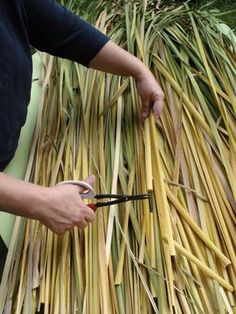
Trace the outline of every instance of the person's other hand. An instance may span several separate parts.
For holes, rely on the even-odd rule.
[[[151,110],[153,110],[154,118],[157,123],[157,121],[163,109],[164,101],[164,94],[160,86],[151,72],[147,69],[146,69],[140,73],[136,79],[137,86],[138,92],[141,98],[143,106],[142,109],[142,119],[146,119],[149,115]]]
[[[148,117],[151,109],[153,110],[155,121],[157,121],[163,108],[164,94],[160,86],[151,72],[138,58],[131,54],[127,51],[123,49],[110,40],[105,45],[90,62],[89,65],[91,68],[118,75],[131,76],[134,78],[137,84],[137,88],[143,104],[142,117],[144,119]]]
[[[39,217],[40,221],[54,232],[60,234],[62,234],[76,226],[81,229],[85,228],[85,227],[95,219],[95,214],[93,210],[87,206],[86,206],[81,197],[79,193],[83,191],[83,188],[76,185],[70,184],[65,184],[47,188],[46,197],[45,196],[44,207],[40,210]],[[92,185],[95,180],[94,176],[90,176],[84,180],[84,181]]]

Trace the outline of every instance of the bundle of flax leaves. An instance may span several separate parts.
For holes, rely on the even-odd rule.
[[[26,180],[49,187],[65,179],[81,179],[92,173],[97,177],[95,188],[96,192],[133,194],[150,192],[151,201],[140,201],[98,210],[95,221],[84,230],[75,229],[61,236],[54,234],[38,222],[17,218],[0,291],[0,313],[42,313],[49,314],[87,313],[91,314],[132,313],[235,313],[236,263],[235,251],[236,223],[236,53],[230,41],[218,32],[217,19],[204,11],[192,12],[185,6],[156,9],[150,1],[131,2],[93,1],[84,14],[116,42],[136,55],[148,65],[160,83],[165,93],[165,107],[159,122],[155,124],[152,116],[143,124],[140,118],[140,103],[134,81],[130,78],[122,78],[87,69],[75,63],[43,55],[44,66],[42,76],[43,91],[42,106],[37,127]],[[72,0],[70,7],[75,8]]]

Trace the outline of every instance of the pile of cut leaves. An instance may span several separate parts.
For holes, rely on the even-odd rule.
[[[43,55],[44,66],[42,76],[43,91],[41,111],[38,122],[26,180],[48,187],[66,179],[81,179],[92,173],[96,175],[95,191],[105,193],[141,194],[149,192],[152,202],[144,201],[131,202],[97,210],[96,220],[84,230],[75,229],[62,236],[56,235],[38,222],[17,218],[0,291],[0,313],[29,313],[35,313],[41,309],[46,313],[64,314],[73,313],[105,314],[118,313],[197,313],[235,313],[236,263],[235,246],[236,228],[236,47],[232,40],[219,31],[217,18],[205,11],[192,11],[186,5],[159,9],[150,1],[92,1],[84,15],[117,43],[141,59],[152,71],[164,90],[165,96],[165,109],[156,125],[152,115],[143,124],[140,117],[141,104],[133,79],[111,75],[85,68],[73,62]],[[67,4],[74,10],[76,1]]]

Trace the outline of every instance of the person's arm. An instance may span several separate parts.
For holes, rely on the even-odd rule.
[[[142,115],[143,119],[148,117],[151,109],[152,108],[154,115],[155,120],[157,121],[163,108],[163,103],[164,95],[162,90],[160,86],[151,72],[140,60],[111,41],[108,41],[104,46],[90,62],[89,65],[91,68],[118,75],[132,76],[136,81],[139,94],[142,100],[143,106]]]
[[[28,37],[31,45],[41,51],[47,52],[50,54],[77,62],[87,67],[91,60],[109,40],[107,36],[94,27],[53,0],[22,0],[24,4]]]
[[[5,174],[0,172],[0,206],[1,210],[16,215],[38,220],[55,232],[61,234],[75,226],[83,229],[88,223],[93,221],[95,217],[93,210],[86,206],[82,200],[79,193],[83,189],[74,185],[61,185],[53,187],[44,187],[22,181],[11,177]],[[90,184],[93,184],[94,180],[93,175],[85,180]]]
[[[88,67],[111,73],[118,75],[133,76],[137,83],[138,92],[142,100],[143,106],[142,117],[146,118],[149,114],[152,107],[155,119],[157,120],[163,108],[163,100],[164,96],[161,88],[148,68],[138,59],[123,49],[118,46],[105,35],[95,28],[52,0],[24,0],[25,5],[28,18],[28,25],[29,39],[31,44],[38,49],[60,57],[66,58],[80,63]]]

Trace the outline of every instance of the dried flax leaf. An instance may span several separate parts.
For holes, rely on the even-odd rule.
[[[201,262],[194,256],[185,249],[178,243],[175,240],[175,245],[176,249],[180,252],[185,256],[199,267],[204,273],[210,277],[215,279],[216,280],[225,288],[232,292],[234,291],[234,289],[232,285],[231,285],[227,282],[225,280],[212,270]]]
[[[167,269],[167,272],[169,280],[169,284],[171,308],[175,308],[176,307],[175,303],[174,290],[173,284],[174,280],[173,271],[171,263],[171,256],[175,256],[176,254],[174,246],[172,230],[171,225],[170,212],[167,200],[166,192],[164,184],[164,178],[163,173],[161,168],[161,164],[159,154],[157,147],[158,143],[158,139],[154,125],[154,119],[152,116],[151,123],[151,135],[152,147],[156,147],[152,154],[153,158],[152,160],[153,164],[154,174],[155,179],[154,186],[155,195],[157,202],[158,212],[160,223],[161,233],[162,239],[166,239],[168,241],[163,243],[164,247],[164,251],[165,261]]]
[[[224,266],[231,264],[231,261],[224,255],[204,233],[192,219],[191,217],[179,202],[168,189],[167,191],[167,195],[170,201],[175,207],[179,213],[188,224],[196,233],[201,240],[214,252],[221,261]]]
[[[141,271],[136,260],[136,258],[133,253],[129,246],[129,245],[126,239],[127,252],[128,251],[131,257],[136,269],[139,276],[144,287],[146,291],[153,308],[155,312],[155,313],[159,313],[158,309],[157,308],[156,304],[149,288]],[[121,232],[122,235],[125,240],[126,238],[123,232],[121,225],[119,223],[117,217],[117,223]]]
[[[184,103],[188,106],[188,109],[190,112],[194,117],[198,123],[202,126],[204,130],[210,138],[212,137],[210,128],[208,126],[201,115],[199,114],[188,97],[181,88],[175,80],[171,76],[164,67],[159,57],[154,54],[153,56],[155,57],[154,64],[155,62],[158,69],[165,77],[174,89],[178,95],[182,98]],[[155,61],[156,59],[156,63]]]
[[[117,118],[116,137],[115,158],[114,162],[113,175],[112,188],[111,193],[114,194],[117,192],[117,182],[119,163],[120,142],[121,130],[121,124],[122,104],[122,99],[120,98],[118,99],[117,112]],[[115,214],[115,206],[111,206],[109,215],[108,226],[106,241],[106,251],[107,265],[109,260],[110,255],[111,239],[113,230],[113,226]]]
[[[219,101],[217,94],[215,90],[215,82],[214,82],[212,74],[208,65],[207,59],[205,53],[199,33],[193,18],[190,16],[194,31],[198,45],[201,56],[203,60],[203,62],[211,84],[211,88],[213,92],[217,102]],[[215,132],[213,124],[211,123],[212,119],[210,115],[208,115],[208,120],[211,124],[213,133],[215,136],[220,151],[222,156],[227,173],[234,196],[236,199],[236,184],[234,184],[235,181],[232,175],[232,173],[230,165],[228,161],[228,159],[222,148],[217,132]]]
[[[122,241],[119,252],[119,258],[117,266],[116,274],[115,279],[115,284],[117,285],[121,284],[123,273],[124,262],[125,246],[125,242],[123,238]],[[125,207],[124,223],[123,224],[122,229],[125,236],[127,237],[128,228],[129,214],[131,204],[129,203],[127,203]],[[133,164],[133,166],[130,175],[127,192],[128,193],[124,193],[128,195],[132,194],[133,187],[135,174],[135,168]]]
[[[106,31],[119,43],[126,46],[149,66],[165,91],[165,109],[157,125],[148,119],[143,129],[139,116],[141,105],[134,82],[130,79],[122,80],[114,76],[85,69],[77,64],[43,56],[46,71],[42,79],[44,86],[43,106],[40,121],[41,128],[36,135],[38,142],[35,158],[31,158],[32,169],[29,173],[34,182],[48,186],[65,179],[80,179],[93,172],[98,178],[95,188],[97,192],[142,193],[153,189],[151,202],[139,202],[117,207],[110,222],[111,212],[107,209],[98,210],[95,222],[83,231],[74,230],[63,237],[54,236],[43,226],[33,225],[32,245],[41,234],[40,257],[36,259],[33,269],[38,262],[40,278],[39,286],[32,291],[31,309],[40,309],[40,304],[44,303],[45,313],[130,313],[173,312],[173,305],[177,313],[208,313],[233,309],[235,303],[232,288],[235,283],[235,265],[232,248],[233,244],[235,200],[229,175],[225,172],[224,157],[228,157],[228,170],[235,172],[235,110],[234,93],[235,63],[226,44],[218,36],[210,17],[203,12],[191,12],[199,35],[198,41],[192,27],[186,31],[183,20],[191,25],[189,9],[182,7],[149,11],[149,0],[126,4],[125,9],[117,2],[115,11],[111,2],[97,0],[95,6],[89,5],[85,11],[97,25]],[[26,291],[27,273],[30,269],[25,260],[20,284],[16,274],[20,260],[17,250],[12,260],[9,272],[12,284],[8,288],[9,308],[19,300],[18,314],[22,312],[25,295],[18,288]],[[25,257],[29,254],[28,242],[24,242],[26,249]],[[109,104],[113,104],[106,110],[105,104]],[[146,172],[147,163],[152,165]],[[193,208],[195,219],[190,214]],[[109,252],[105,251],[109,242]],[[25,240],[29,239],[28,230]]]
[[[146,120],[144,123],[144,134],[145,152],[145,160],[146,172],[147,190],[151,192],[153,189],[153,175],[151,157],[151,146],[150,131],[150,127],[149,120]]]

